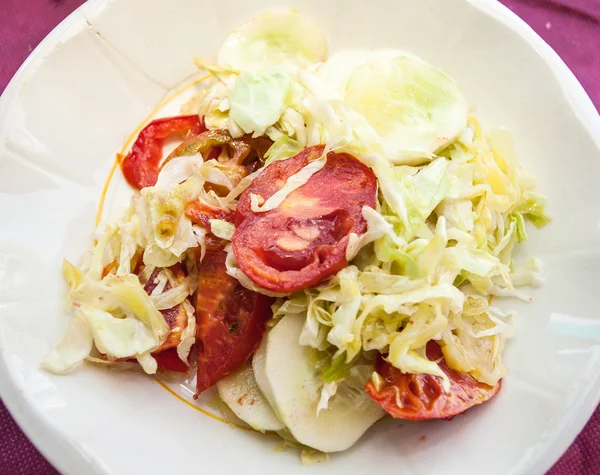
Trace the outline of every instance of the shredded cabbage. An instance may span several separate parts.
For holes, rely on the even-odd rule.
[[[70,371],[80,364],[89,355],[93,344],[100,353],[108,356],[112,359],[138,357],[143,359],[144,369],[150,372],[156,372],[146,355],[160,346],[168,337],[170,329],[162,314],[159,312],[135,275],[120,276],[110,273],[99,281],[87,277],[71,292],[71,299],[74,310],[74,317],[66,337],[44,361],[43,365],[46,369],[60,374]]]
[[[220,51],[218,65],[195,57],[196,64],[211,76],[199,86],[199,94],[184,107],[196,110],[209,129],[228,129],[231,136],[268,136],[273,142],[262,165],[291,158],[312,145],[325,145],[324,153],[287,179],[271,197],[250,194],[251,209],[255,214],[274,210],[325,166],[329,150],[350,153],[374,171],[378,184],[376,206],[362,208],[366,232],[349,235],[346,256],[349,265],[320,285],[290,295],[272,292],[255,284],[238,266],[231,243],[226,246],[226,272],[248,289],[277,298],[269,328],[285,315],[300,315],[305,321],[298,342],[315,350],[322,379],[316,411],[327,411],[331,399],[363,390],[365,381],[382,382],[373,369],[374,356],[382,353],[388,363],[406,373],[437,375],[448,390],[450,381],[437,363],[426,358],[427,342],[438,341],[448,367],[469,374],[478,381],[494,386],[507,373],[501,358],[507,340],[514,335],[514,313],[492,306],[491,297],[498,296],[530,300],[518,287],[542,285],[542,262],[534,257],[516,262],[512,254],[528,237],[527,220],[539,228],[551,222],[534,178],[519,164],[511,135],[501,129],[486,135],[475,117],[469,117],[466,99],[451,78],[413,55],[393,50],[339,52],[328,61],[326,41],[315,23],[291,9],[260,15],[231,34]],[[196,334],[195,311],[188,298],[195,293],[198,277],[195,262],[205,256],[207,232],[230,242],[236,226],[224,220],[210,219],[210,230],[191,221],[185,208],[195,202],[226,212],[235,211],[239,197],[262,171],[261,167],[234,185],[220,158],[206,161],[199,155],[173,158],[162,169],[156,185],[134,195],[129,206],[97,229],[95,246],[80,267],[64,261],[63,272],[74,317],[68,333],[42,365],[51,371],[64,374],[86,359],[101,361],[135,358],[146,372],[155,373],[158,365],[152,354],[173,333],[160,311],[182,305],[188,319],[177,346],[178,357],[187,362]],[[171,266],[186,264],[187,278],[175,278]],[[151,278],[155,279],[150,296],[143,288]],[[227,191],[218,195],[210,184]],[[103,357],[89,355],[97,350]]]
[[[183,307],[187,316],[187,326],[182,330],[181,339],[177,347],[177,353],[179,357],[183,362],[187,363],[190,351],[196,340],[196,317],[195,310],[188,300],[183,300]]]
[[[140,193],[133,196],[129,207],[116,213],[112,220],[99,226],[96,233],[97,241],[86,263],[78,267],[65,260],[63,264],[63,274],[68,286],[68,303],[73,309],[74,317],[67,335],[43,363],[44,368],[57,373],[65,373],[76,367],[86,358],[99,359],[89,355],[97,350],[108,361],[134,357],[146,372],[153,373],[157,371],[157,363],[150,353],[160,348],[172,332],[161,311],[182,305],[188,318],[177,347],[179,357],[186,362],[191,348],[195,341],[195,312],[188,299],[197,289],[197,273],[192,272],[180,282],[168,267],[181,262],[194,261],[196,257],[187,254],[200,247],[202,259],[205,251],[205,237],[207,230],[192,223],[185,213],[185,207],[195,199],[216,209],[230,210],[223,199],[203,188],[205,183],[223,184],[226,178],[216,161],[203,162],[195,157],[176,157],[161,172],[156,186],[144,188]],[[217,222],[214,229],[221,237],[232,234],[230,222]],[[150,295],[145,291],[144,286],[156,270],[155,284]],[[141,262],[145,265],[138,276],[133,273]]]
[[[504,134],[495,134],[493,140],[484,135],[478,122],[472,116],[461,135],[428,164],[416,166],[394,166],[374,149],[352,143],[354,153],[373,169],[378,179],[380,193],[376,209],[366,208],[362,211],[368,227],[364,235],[350,235],[347,257],[351,264],[328,282],[280,300],[274,306],[274,320],[291,313],[305,314],[306,321],[300,338],[301,344],[333,353],[337,363],[353,366],[363,353],[375,350],[385,354],[391,364],[405,372],[434,374],[442,378],[447,388],[449,381],[436,363],[425,358],[425,347],[431,339],[439,341],[450,368],[467,372],[479,381],[493,385],[506,374],[501,358],[505,342],[514,332],[511,312],[506,313],[488,304],[487,297],[493,295],[509,296],[526,299],[515,287],[541,284],[541,261],[529,258],[523,264],[515,263],[512,256],[515,245],[526,240],[525,219],[540,224],[548,222],[543,206],[544,199],[535,194],[535,183],[516,161],[510,139]],[[321,410],[332,395],[335,375],[322,391]]]
[[[61,341],[52,351],[40,365],[47,370],[59,374],[64,374],[74,369],[81,364],[90,353],[93,346],[93,335],[87,322],[79,315],[75,315],[68,331]]]
[[[235,226],[231,223],[227,221],[218,219],[210,219],[209,221],[212,233],[217,237],[226,240],[230,241],[235,231]]]

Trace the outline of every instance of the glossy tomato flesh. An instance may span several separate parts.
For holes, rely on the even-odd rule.
[[[186,373],[190,370],[190,366],[188,362],[184,362],[179,356],[177,352],[177,348],[173,347],[166,350],[161,351],[157,353],[152,353],[152,355],[155,359],[157,363],[159,369],[171,371],[175,372]]]
[[[445,362],[439,344],[434,341],[430,341],[427,346],[427,359],[438,361],[441,369],[450,378],[450,392],[444,391],[441,377],[425,374],[412,374],[404,373],[387,362],[380,356],[376,363],[375,370],[383,379],[382,387],[377,387],[371,379],[364,388],[373,400],[395,418],[413,420],[439,419],[440,418],[449,419],[465,411],[475,405],[481,404],[494,396],[500,390],[501,381],[493,387],[476,381],[472,376],[450,369]]]
[[[271,317],[271,306],[273,299],[244,288],[237,280],[227,274],[225,265],[226,253],[223,249],[212,252],[207,252],[203,260],[198,263],[199,276],[196,311],[198,364],[197,387],[196,397],[221,379],[237,369],[250,358],[260,343],[264,334],[266,321]]]
[[[146,126],[139,134],[130,151],[122,160],[121,166],[124,177],[131,186],[139,190],[146,187],[155,185],[158,178],[160,162],[163,156],[163,146],[165,139],[175,135],[185,136],[190,135],[197,135],[206,130],[198,115],[191,115],[156,119]]]
[[[289,159],[275,162],[264,169],[240,197],[235,217],[236,230],[232,239],[233,248],[241,270],[255,283],[267,289],[277,292],[292,292],[315,286],[348,265],[346,251],[350,233],[362,234],[366,228],[366,222],[362,215],[362,208],[366,206],[373,207],[376,199],[377,181],[372,171],[350,154],[329,152],[323,168],[312,175],[305,184],[289,194],[277,208],[264,212],[253,212],[251,208],[251,194],[259,195],[265,201],[284,186],[288,178],[302,170],[308,163],[323,156],[324,146],[314,146]]]

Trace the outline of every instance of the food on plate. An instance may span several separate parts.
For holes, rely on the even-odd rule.
[[[155,185],[158,178],[159,166],[161,160],[164,141],[171,136],[188,134],[194,136],[203,131],[204,127],[197,115],[186,116],[157,119],[143,129],[138,136],[129,154],[123,159],[122,166],[123,175],[131,186],[137,189]]]
[[[426,373],[420,374],[403,373],[381,357],[377,359],[374,375],[368,383],[365,388],[369,395],[392,416],[400,419],[419,420],[442,418],[451,418],[465,411],[474,405],[480,404],[491,398],[500,390],[501,379],[493,387],[479,381],[468,374],[462,373],[449,368],[443,358],[442,352],[438,343],[431,339],[426,346],[426,357],[432,361],[439,361],[440,369],[446,374],[450,381],[450,391],[445,391],[440,379]]]
[[[537,258],[513,259],[514,249],[527,238],[526,220],[541,228],[550,221],[532,175],[518,164],[511,136],[504,129],[485,134],[458,85],[450,77],[411,53],[395,49],[341,51],[329,56],[325,38],[315,21],[292,9],[261,14],[230,34],[219,52],[217,64],[195,57],[196,64],[207,74],[181,116],[156,118],[143,128],[120,164],[123,175],[134,191],[129,204],[97,227],[94,246],[76,266],[65,259],[63,269],[73,321],[65,337],[42,363],[49,371],[66,374],[84,361],[110,366],[134,362],[147,374],[178,372],[195,375],[195,397],[212,388],[240,419],[256,430],[277,432],[291,443],[325,453],[347,450],[378,420],[386,416],[407,420],[449,419],[495,397],[507,372],[502,360],[505,344],[515,331],[509,298],[530,300],[519,287],[541,285],[542,262]],[[165,143],[180,142],[169,154]]]
[[[346,251],[350,234],[363,234],[367,224],[362,215],[362,207],[374,207],[377,190],[376,178],[371,170],[351,155],[332,152],[325,154],[323,146],[314,146],[289,159],[275,162],[257,176],[239,198],[235,216],[235,231],[232,237],[232,246],[241,269],[252,281],[265,288],[277,292],[292,292],[315,286],[348,265]],[[266,235],[271,237],[268,241],[263,240]]]
[[[284,316],[267,335],[253,362],[254,369],[258,386],[278,417],[297,441],[304,445],[325,452],[335,452],[345,450],[353,445],[370,426],[384,415],[384,411],[369,396],[363,389],[368,376],[360,372],[360,366],[355,367],[357,375],[350,374],[340,384],[331,400],[323,406],[319,407],[322,396],[320,369],[314,363],[311,348],[299,343],[304,324],[303,315],[291,314]]]
[[[226,253],[223,249],[216,251],[208,251],[198,265],[197,305],[196,309],[198,353],[197,394],[212,386],[223,377],[240,368],[252,355],[260,343],[264,333],[266,321],[271,317],[270,305],[272,304],[272,298],[244,288],[237,280],[227,274],[225,265]]]
[[[257,384],[253,369],[250,363],[246,362],[233,373],[219,380],[216,384],[219,396],[234,412],[238,417],[247,423],[256,430],[261,432],[274,431],[280,431],[285,429],[284,425],[278,418],[264,396]]]

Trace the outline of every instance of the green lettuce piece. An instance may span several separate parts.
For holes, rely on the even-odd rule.
[[[267,129],[278,121],[291,101],[292,89],[292,81],[289,75],[279,68],[269,68],[258,72],[247,72],[241,75],[237,80],[229,98],[230,112],[230,117],[245,133],[257,136],[263,135]]]
[[[272,146],[267,151],[265,155],[265,164],[266,166],[275,161],[282,160],[293,157],[299,153],[304,149],[296,140],[292,139],[286,135],[282,135],[273,142]]]
[[[64,374],[71,371],[81,364],[88,355],[92,349],[93,343],[93,335],[87,322],[80,316],[76,314],[67,333],[61,341],[44,360],[40,365],[45,369],[56,374]]]
[[[380,261],[386,263],[392,263],[396,265],[398,270],[398,274],[413,278],[419,278],[423,276],[421,269],[415,259],[411,255],[395,246],[393,244],[387,237],[384,237],[374,243],[375,254]]]
[[[516,212],[520,213],[527,219],[533,223],[537,228],[541,228],[550,223],[552,219],[545,211],[546,203],[546,199],[539,196],[535,196],[524,201],[517,207]]]
[[[109,274],[102,281],[101,288],[114,297],[119,303],[121,307],[131,312],[137,319],[143,323],[151,330],[153,335],[161,342],[166,339],[170,331],[170,329],[164,317],[157,309],[135,275],[118,276]]]
[[[321,378],[324,383],[332,383],[340,381],[346,378],[353,365],[350,363],[346,362],[346,353],[343,352],[336,356],[330,356],[321,375]]]
[[[274,64],[289,68],[306,67],[325,60],[327,56],[327,41],[318,24],[311,18],[294,9],[280,8],[275,10],[262,13],[256,16],[230,34],[221,48],[218,55],[218,63],[227,67],[245,71],[259,71]]]
[[[518,212],[513,212],[510,216],[510,220],[515,223],[515,233],[517,242],[521,243],[527,240],[527,234],[524,219],[522,214]]]

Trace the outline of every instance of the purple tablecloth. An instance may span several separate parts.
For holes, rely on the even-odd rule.
[[[561,56],[576,75],[600,110],[600,0],[501,0],[532,26]],[[28,55],[53,27],[83,2],[79,0],[0,0],[0,44],[2,48],[2,58],[0,62],[0,91],[3,91],[13,74]],[[56,472],[34,448],[12,419],[0,401],[0,475],[24,474],[55,474]],[[588,475],[600,473],[600,409],[598,409],[574,443],[550,471],[548,475]]]

